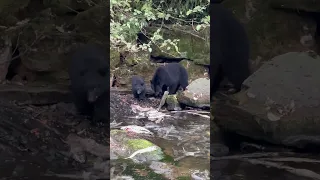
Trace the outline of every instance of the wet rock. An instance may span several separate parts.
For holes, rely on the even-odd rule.
[[[225,156],[229,154],[229,149],[224,143],[223,136],[220,129],[219,128],[214,122],[211,122],[210,127],[211,131],[210,132],[210,155],[214,157],[216,157]]]
[[[8,85],[0,85],[0,95],[2,100],[9,100],[7,101],[15,100],[16,103],[21,104],[26,104],[41,105],[52,104],[60,102],[71,102],[70,94],[68,88],[63,86],[59,87],[59,86],[54,87],[54,86],[49,87],[37,86],[30,86]]]
[[[202,172],[198,170],[194,171],[191,175],[192,179],[195,180],[208,180],[210,179],[209,174],[210,174],[208,170],[202,171]]]
[[[85,163],[86,161],[86,157],[85,152],[87,152],[100,158],[109,158],[110,156],[109,151],[109,147],[96,143],[95,140],[88,138],[82,138],[78,136],[75,134],[69,134],[65,142],[70,146],[70,154],[73,159],[81,163]]]
[[[320,62],[320,56],[310,57],[308,53],[291,52],[276,57],[264,65],[247,79],[243,84],[249,88],[239,93],[232,98],[221,99],[216,102],[215,118],[214,121],[223,129],[256,139],[268,141],[272,143],[303,148],[309,144],[313,144],[320,145],[319,122],[320,113],[319,109],[320,105],[320,76],[319,72]]]
[[[151,162],[151,163],[149,167],[154,170],[155,173],[164,175],[165,177],[169,179],[173,179],[173,168],[172,166],[162,162],[158,162],[155,161]]]
[[[168,178],[164,178],[164,176],[156,172],[152,172],[154,171],[148,167],[148,164],[136,164],[132,162],[126,161],[124,164],[123,161],[111,161],[111,163],[110,176],[112,180],[123,180],[146,179],[166,179]]]
[[[114,121],[114,120],[118,122],[122,122],[123,118],[127,119],[128,116],[134,116],[136,115],[130,107],[134,104],[138,104],[142,107],[157,107],[159,104],[159,100],[153,98],[147,99],[143,101],[138,101],[135,99],[131,93],[131,91],[125,92],[122,94],[118,91],[111,91],[110,94],[110,122]]]
[[[229,151],[229,148],[223,144],[213,143],[211,143],[210,146],[210,154],[215,157],[225,156],[228,155]]]
[[[127,145],[129,149],[130,147],[130,152],[134,153],[135,152],[149,148],[155,146],[157,150],[153,151],[147,152],[142,153],[142,152],[133,157],[131,158],[133,158],[139,162],[145,162],[158,161],[162,159],[163,159],[164,156],[162,151],[160,147],[154,145],[154,144],[147,140],[143,139],[131,139],[127,141]]]
[[[187,90],[180,92],[177,94],[177,98],[179,102],[188,106],[200,108],[210,107],[210,79],[204,78],[200,78],[195,80],[188,85]]]
[[[172,111],[177,111],[181,110],[181,108],[177,99],[176,95],[168,95],[166,101],[167,106],[167,110]]]
[[[113,158],[119,157],[132,159],[132,160],[140,162],[145,162],[158,161],[162,159],[163,159],[164,155],[162,151],[161,152],[161,148],[155,145],[151,142],[147,140],[138,138],[132,138],[128,137],[125,131],[119,130],[111,130],[110,135],[112,140],[111,147],[111,153],[117,156],[113,156]],[[151,151],[145,149],[150,148],[152,147],[156,147],[154,149],[150,150]]]

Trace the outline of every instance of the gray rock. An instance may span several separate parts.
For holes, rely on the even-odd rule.
[[[320,101],[320,56],[312,57],[307,53],[291,52],[276,57],[264,65],[247,79],[243,84],[249,88],[239,93],[237,102],[231,101],[217,101],[214,121],[222,128],[246,136],[257,139],[265,140],[273,143],[304,148],[308,143],[320,145],[320,113],[319,109]]]
[[[177,98],[179,102],[188,106],[202,108],[206,107],[210,107],[210,79],[204,78],[200,78],[195,80],[189,84],[186,91],[177,94]]]

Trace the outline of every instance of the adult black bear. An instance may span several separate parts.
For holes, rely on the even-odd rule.
[[[133,76],[132,77],[132,92],[135,98],[137,98],[139,100],[144,100],[145,98],[146,88],[145,83],[142,77],[135,75]]]
[[[186,70],[181,64],[177,63],[169,63],[169,64],[157,68],[151,81],[150,80],[152,90],[155,92],[155,97],[162,97],[164,91],[169,90],[169,94],[175,94],[180,87],[181,87],[184,91],[188,85],[188,74]]]
[[[210,73],[212,73],[212,81],[210,90],[212,96],[217,91],[222,80],[226,77],[233,85],[237,92],[241,90],[242,82],[250,75],[249,64],[249,43],[246,32],[243,26],[237,20],[232,13],[226,10],[222,5],[214,3],[210,3],[211,30],[210,34],[211,40],[210,48],[211,52],[210,56],[211,58],[211,62],[212,70],[210,67]]]
[[[85,45],[77,50],[72,57],[69,69],[69,74],[71,82],[71,90],[76,108],[82,114],[92,116],[95,108],[95,102],[99,99],[101,95],[105,93],[109,94],[109,69],[108,58],[102,48],[96,45]],[[109,102],[109,95],[105,96],[107,102]],[[108,106],[104,107],[107,111]],[[110,115],[105,115],[108,117]]]

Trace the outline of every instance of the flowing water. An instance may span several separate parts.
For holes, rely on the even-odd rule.
[[[153,133],[153,136],[145,138],[155,145],[160,147],[162,151],[165,155],[164,159],[160,160],[162,167],[156,168],[150,164],[155,162],[150,162],[140,163],[138,169],[149,169],[148,171],[139,175],[139,170],[131,171],[127,171],[130,173],[120,173],[124,163],[119,160],[114,160],[112,165],[115,169],[116,175],[121,176],[131,176],[135,179],[153,178],[160,179],[175,179],[184,178],[189,179],[193,176],[205,179],[207,179],[204,172],[208,173],[210,169],[210,162],[209,158],[210,148],[210,136],[209,132],[210,128],[209,112],[203,112],[199,115],[196,115],[197,111],[188,111],[184,112],[167,112],[159,113],[158,118],[161,113],[163,116],[162,120],[157,122],[156,120],[149,120],[153,118],[140,116],[136,118],[123,118],[122,123],[129,124],[139,124],[140,126],[149,130]],[[134,162],[126,162],[127,167],[137,167]],[[160,172],[159,169],[163,169],[163,165],[167,167],[167,172]],[[152,173],[161,174],[160,176],[153,176]],[[119,119],[117,123],[121,122]]]

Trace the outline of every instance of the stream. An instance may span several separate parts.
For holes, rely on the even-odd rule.
[[[123,116],[118,115],[116,119],[112,122],[111,129],[110,145],[111,155],[111,178],[115,179],[119,178],[148,179],[209,179],[210,161],[209,162],[210,146],[210,136],[209,129],[210,125],[209,112],[204,111],[188,110],[178,112],[158,111],[151,107],[141,107],[139,103],[133,104],[127,102],[133,112],[130,116],[124,115],[122,110]],[[151,146],[160,147],[154,151],[140,153],[131,158],[127,159],[125,157],[131,156],[141,149],[147,149]],[[141,144],[147,144],[142,147]],[[129,142],[135,142],[134,144]]]

